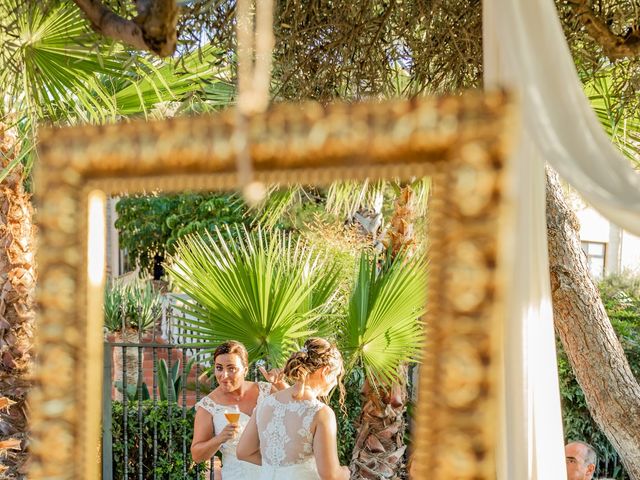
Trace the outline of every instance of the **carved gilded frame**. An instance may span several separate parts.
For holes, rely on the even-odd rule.
[[[432,176],[433,189],[430,207],[430,277],[427,345],[420,375],[415,441],[414,477],[435,480],[495,478],[496,406],[498,349],[504,308],[503,270],[507,251],[503,246],[510,220],[505,182],[513,118],[510,97],[503,92],[380,103],[333,104],[325,108],[315,104],[282,104],[250,118],[248,134],[255,178],[263,182],[321,184],[345,178]],[[41,134],[36,188],[40,239],[38,257],[40,271],[39,292],[38,365],[31,400],[32,441],[30,478],[99,479],[99,449],[102,367],[101,280],[89,281],[88,265],[105,251],[94,253],[88,240],[89,197],[119,193],[164,190],[236,188],[234,130],[236,117],[233,110],[219,115],[48,130]]]

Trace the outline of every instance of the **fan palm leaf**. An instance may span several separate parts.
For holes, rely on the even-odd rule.
[[[403,183],[399,180],[391,181],[366,179],[362,181],[340,181],[332,183],[326,193],[325,207],[327,212],[341,218],[352,218],[356,212],[362,209],[371,209],[377,212],[381,210],[386,188],[392,188],[397,194],[400,190]],[[256,213],[256,222],[268,229],[274,228],[291,210],[308,198],[312,198],[302,185],[295,184],[285,188],[271,186],[268,191],[265,200],[252,209]],[[427,176],[412,180],[410,184],[414,192],[414,204],[413,208],[416,215],[420,216],[426,213],[427,199],[430,187],[430,180]]]
[[[209,45],[183,56],[178,64],[171,62],[154,62],[144,59],[138,60],[138,67],[134,70],[135,78],[122,81],[110,92],[114,101],[116,114],[127,116],[141,114],[147,114],[154,105],[168,101],[183,101],[187,94],[199,92],[203,102],[207,102],[209,97],[219,105],[230,105],[234,90],[226,79],[229,67],[213,67],[219,55],[219,49]]]
[[[343,326],[344,336],[341,343],[342,348],[348,356],[350,364],[361,364],[371,384],[389,385],[396,381],[399,367],[406,362],[417,361],[424,337],[421,318],[426,308],[426,290],[427,280],[426,257],[421,251],[409,258],[404,252],[400,252],[393,261],[387,262],[380,267],[378,263],[378,257],[365,252],[360,257],[355,287],[349,301],[347,314]]]
[[[621,97],[614,87],[611,70],[605,70],[603,74],[589,80],[584,87],[585,93],[590,102],[596,116],[605,131],[619,150],[637,166],[640,166],[640,118],[637,111],[630,115],[626,105],[625,99]]]
[[[86,46],[91,37],[90,29],[77,8],[67,3],[61,3],[47,11],[34,5],[26,5],[15,0],[10,0],[3,3],[0,13],[0,21],[5,31],[2,37],[6,38],[0,60],[3,68],[0,74],[0,83],[6,90],[7,96],[14,107],[26,105],[32,116],[56,120],[62,118],[67,119],[86,116],[88,112],[94,121],[104,121],[106,113],[112,111],[113,104],[96,78],[97,73],[112,75],[122,74],[123,57],[108,46]]]
[[[218,229],[212,233],[197,233],[184,237],[177,242],[176,251],[166,268],[171,279],[189,297],[181,308],[187,315],[184,320],[186,329],[191,331],[189,337],[195,340],[197,345],[205,348],[204,353],[211,353],[217,344],[232,339],[242,342],[247,348],[251,360],[266,357],[271,365],[281,365],[290,352],[298,347],[303,339],[317,331],[318,325],[326,321],[325,315],[330,312],[332,300],[337,288],[337,271],[332,262],[318,254],[299,239],[294,240],[291,235],[279,231],[268,233],[259,230],[254,233],[236,226],[233,230],[227,226],[225,233]]]

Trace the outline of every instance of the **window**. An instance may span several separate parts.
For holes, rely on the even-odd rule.
[[[605,273],[606,243],[598,242],[582,241],[581,243],[582,249],[587,257],[588,266],[593,278],[598,279],[603,277]]]

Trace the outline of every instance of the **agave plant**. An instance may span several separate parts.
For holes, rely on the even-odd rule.
[[[252,233],[244,227],[226,227],[225,233],[218,229],[211,233],[195,233],[178,240],[176,251],[167,267],[170,278],[189,298],[181,308],[186,314],[185,327],[192,332],[189,336],[206,352],[212,353],[217,344],[232,339],[242,342],[247,348],[251,361],[265,357],[271,365],[281,365],[288,355],[307,337],[327,327],[336,295],[338,273],[333,261],[317,253],[302,240],[282,231],[267,233],[259,229]]]
[[[116,281],[111,282],[106,286],[104,294],[104,324],[107,331],[116,332],[122,330],[134,330],[138,332],[144,332],[152,328],[160,315],[162,306],[162,297],[153,288],[150,282],[145,282],[141,280],[136,280],[128,284]]]
[[[365,253],[361,254],[355,288],[351,296],[343,327],[342,350],[346,353],[350,366],[358,365],[362,367],[366,376],[362,392],[363,398],[363,408],[358,423],[358,432],[351,462],[352,478],[396,478],[402,467],[401,461],[406,448],[404,440],[404,414],[407,398],[406,389],[403,383],[406,378],[406,363],[418,360],[424,336],[421,320],[426,308],[427,267],[425,253],[418,251],[409,256],[406,250],[401,250],[394,256],[388,255],[385,259]]]

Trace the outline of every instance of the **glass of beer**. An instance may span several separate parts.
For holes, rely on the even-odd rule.
[[[227,405],[226,407],[225,405],[225,410],[224,415],[227,421],[232,424],[236,424],[239,422],[240,414],[240,410],[238,406],[239,405]]]

